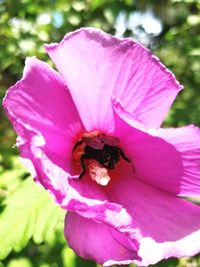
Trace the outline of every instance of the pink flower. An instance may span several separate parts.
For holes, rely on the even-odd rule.
[[[200,208],[178,197],[200,196],[200,130],[192,125],[175,129],[167,129],[159,128],[176,95],[182,88],[172,73],[168,71],[150,51],[130,39],[118,39],[97,29],[85,28],[66,35],[59,44],[46,45],[46,49],[61,74],[59,74],[45,63],[34,58],[27,58],[23,78],[10,88],[4,100],[4,106],[18,135],[17,143],[24,162],[38,182],[42,184],[52,195],[57,203],[64,209],[68,210],[65,220],[65,236],[69,244],[80,257],[93,260],[105,266],[116,264],[127,264],[132,262],[144,266],[155,263],[164,258],[190,256],[200,252]]]

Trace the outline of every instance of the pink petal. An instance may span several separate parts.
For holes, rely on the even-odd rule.
[[[174,257],[191,256],[199,252],[200,252],[200,207],[176,197],[162,190],[157,189],[150,185],[135,178],[131,168],[123,169],[118,174],[121,178],[117,182],[109,183],[106,189],[110,200],[120,204],[127,209],[133,219],[133,225],[140,230],[140,232],[143,238],[140,241],[140,246],[138,254],[143,260],[135,263],[144,266],[155,263],[164,258]]]
[[[138,245],[133,242],[125,236],[114,229],[104,224],[98,223],[92,220],[84,218],[76,213],[72,212],[68,212],[66,216],[65,223],[65,236],[68,243],[70,247],[74,250],[76,254],[86,259],[94,260],[96,262],[105,266],[110,266],[116,264],[126,264],[130,263],[134,260],[139,259],[137,255]]]
[[[65,209],[76,211],[81,215],[112,226],[122,232],[126,232],[129,236],[133,237],[137,234],[137,230],[132,228],[132,221],[130,216],[123,207],[114,203],[110,203],[106,196],[96,183],[85,177],[83,181],[75,181],[72,176],[71,153],[77,133],[83,131],[83,127],[71,98],[69,92],[58,74],[46,64],[36,59],[31,58],[27,60],[23,77],[20,81],[10,88],[4,100],[4,106],[19,136],[18,143],[23,162],[34,176],[36,181],[39,181],[51,194],[57,203]]]
[[[20,138],[18,142],[30,144],[34,142],[38,144],[35,145],[41,146],[51,159],[60,166],[66,167],[69,160],[69,155],[71,158],[71,151],[75,135],[83,129],[83,127],[68,90],[59,74],[55,71],[47,64],[34,58],[28,58],[27,60],[22,79],[9,89],[4,100],[3,105],[7,112]]]
[[[175,129],[159,129],[158,136],[167,142],[173,145],[178,152],[181,156],[182,164],[184,172],[181,177],[179,191],[179,195],[184,196],[200,196],[200,129],[192,125]],[[158,181],[159,180],[155,181],[160,185],[164,183],[162,180]],[[170,178],[175,181],[179,178],[174,176]],[[175,187],[176,182],[174,182]]]
[[[74,211],[83,216],[113,227],[120,232],[124,233],[132,239],[138,239],[140,236],[138,229],[132,228],[132,218],[122,206],[116,203],[110,202],[100,186],[85,175],[81,181],[77,181],[72,178],[70,174],[51,161],[40,147],[34,145],[34,142],[28,150],[26,144],[22,145],[23,149],[23,158],[25,158],[25,165],[29,168],[31,172],[35,174],[43,185],[50,193],[58,205],[67,210]],[[34,167],[31,163],[31,160],[34,164]]]
[[[87,130],[101,129],[110,132],[113,126],[111,103],[111,98],[118,99],[123,107],[136,119],[143,122],[147,126],[158,127],[161,123],[178,92],[182,88],[175,78],[172,73],[168,71],[151,52],[139,44],[130,39],[119,39],[107,34],[100,30],[89,28],[84,28],[66,35],[62,41],[58,44],[46,45],[46,50],[63,76],[78,110],[80,116]]]
[[[154,186],[176,195],[187,196],[196,196],[200,194],[200,131],[198,127],[190,126],[174,129],[160,129],[148,130],[143,126],[133,121],[130,121],[121,110],[116,110],[123,118],[122,120],[115,112],[115,121],[116,125],[115,130],[115,135],[118,136],[121,141],[121,145],[125,150],[128,157],[132,159],[136,177]],[[125,122],[123,119],[127,120],[132,126]]]

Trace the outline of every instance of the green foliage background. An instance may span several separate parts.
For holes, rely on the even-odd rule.
[[[124,25],[123,36],[130,36],[143,42],[168,66],[185,88],[179,95],[164,123],[164,126],[179,126],[193,123],[200,126],[200,0],[151,0],[147,1],[141,0],[84,0],[59,0],[39,0],[0,0],[0,98],[2,99],[8,87],[13,84],[21,77],[25,58],[29,56],[35,56],[51,64],[50,60],[45,53],[42,43],[59,42],[67,32],[85,26],[92,26],[97,27],[116,35],[119,17],[123,15]],[[63,228],[64,212],[53,203],[48,194],[32,181],[29,175],[19,162],[18,152],[14,146],[16,136],[2,109],[0,115],[0,228],[0,267],[54,267],[97,266],[92,262],[84,261],[76,256],[67,246],[63,236]],[[147,31],[143,24],[142,18],[139,26],[135,27],[130,23],[131,17],[135,14],[145,15],[150,11],[162,26],[160,32],[156,34]],[[155,266],[181,267],[186,266],[200,266],[200,258],[197,256],[189,259],[163,261]]]

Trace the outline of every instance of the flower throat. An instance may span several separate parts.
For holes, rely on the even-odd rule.
[[[81,140],[77,141],[72,150],[74,161],[81,165],[82,170],[79,176],[79,180],[84,176],[87,170],[88,170],[91,178],[101,185],[105,185],[109,182],[110,178],[108,174],[108,170],[113,170],[117,166],[120,161],[121,157],[128,162],[130,162],[129,158],[126,157],[122,149],[119,148],[119,139],[115,137],[107,135],[98,131],[92,131],[83,134]]]

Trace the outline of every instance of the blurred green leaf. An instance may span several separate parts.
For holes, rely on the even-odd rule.
[[[30,260],[26,258],[17,258],[19,259],[14,259],[10,261],[7,267],[31,267],[34,265],[32,265]]]
[[[26,179],[28,180],[23,181],[19,187],[12,193],[7,197],[3,203],[6,206],[0,216],[0,259],[5,258],[12,250],[16,251],[20,251],[27,243],[31,238],[37,243],[41,243],[45,238],[49,231],[53,231],[58,222],[63,219],[64,215],[64,211],[60,208],[53,204],[47,192],[34,183],[31,179]]]
[[[63,260],[64,264],[64,267],[68,267],[68,266],[72,267],[76,267],[76,261],[75,263],[76,256],[72,249],[70,249],[70,248],[66,246],[63,250],[62,253]]]
[[[3,167],[3,164],[2,165],[2,169],[0,169],[0,196],[5,196],[17,188],[20,184],[24,176],[28,175],[25,171],[25,170],[22,164],[21,164],[19,156],[17,156],[13,155],[15,156],[10,156],[9,158],[12,163],[13,164],[6,169],[6,171]],[[0,163],[3,163],[3,155],[0,152]]]

